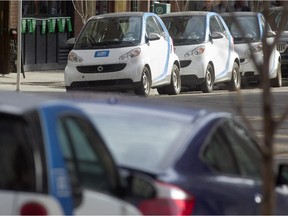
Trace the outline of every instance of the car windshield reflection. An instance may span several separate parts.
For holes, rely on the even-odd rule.
[[[231,33],[234,39],[235,43],[239,43],[255,41],[260,41],[261,37],[258,23],[257,18],[256,16],[250,16],[234,17],[226,16],[224,17],[223,17],[226,22]]]
[[[89,21],[86,26],[80,34],[76,42],[75,47],[76,49],[83,48],[91,49],[107,47],[116,47],[129,46],[129,45],[133,46],[141,41],[142,30],[141,21],[141,17],[130,17],[120,17],[93,19]]]
[[[192,44],[203,43],[205,39],[206,24],[206,17],[204,16],[183,16],[179,17],[163,17],[162,19],[167,27],[170,34],[173,39],[175,45],[187,45]]]

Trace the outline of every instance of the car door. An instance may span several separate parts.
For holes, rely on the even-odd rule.
[[[271,54],[269,61],[269,72],[271,73],[273,70],[277,69],[277,64],[278,60],[276,54],[278,52],[276,46],[273,48],[273,52]],[[265,26],[267,27],[267,31],[272,31],[271,27],[270,26],[266,21],[264,16],[261,14],[260,13],[258,18],[260,22],[260,27],[261,31],[260,32],[262,36],[264,35],[265,27]],[[266,40],[268,44],[272,44],[274,42],[275,38],[276,37],[267,37]]]
[[[31,124],[20,117],[0,114],[0,168],[1,172],[0,185],[0,215],[29,215],[33,214],[38,215],[48,213],[58,215],[63,214],[62,208],[54,197],[50,196],[42,190],[38,180],[42,178],[40,164],[35,165],[36,161],[35,157],[39,156],[39,152],[36,152],[32,146],[32,142],[35,138],[28,135],[28,133],[31,129]]]
[[[54,185],[54,192],[55,196],[64,196],[69,194],[69,189],[63,181],[59,184],[59,177],[65,178],[65,170],[60,167],[67,168],[68,175],[72,186],[70,193],[73,195],[74,200],[68,205],[72,205],[73,213],[78,215],[99,214],[121,215],[132,214],[139,214],[139,211],[131,205],[125,202],[121,199],[117,197],[117,193],[120,183],[119,174],[113,160],[102,139],[96,131],[88,119],[80,114],[80,111],[72,110],[67,107],[63,107],[56,112],[48,109],[44,114],[46,121],[50,123],[46,129],[49,136],[55,138],[49,140],[50,155],[54,155],[50,159],[51,172],[55,174],[51,180],[51,184]],[[77,194],[77,190],[83,192]],[[62,201],[63,204],[69,201]]]
[[[147,55],[149,55],[151,64],[150,63],[152,81],[158,79],[163,76],[166,76],[167,72],[168,65],[169,59],[169,54],[170,48],[169,43],[169,39],[167,34],[162,27],[159,22],[155,17],[150,15],[146,19],[146,34],[149,38],[152,34],[156,34],[160,36],[160,39],[153,40],[149,40],[148,45],[148,50]]]
[[[209,197],[208,204],[209,202],[211,207],[217,203],[219,214],[247,214],[251,215],[260,213],[260,204],[262,200],[259,161],[259,153],[252,145],[253,141],[245,139],[245,135],[243,131],[239,129],[238,134],[235,132],[235,128],[227,121],[221,121],[215,128],[208,140],[202,157],[204,161],[212,171],[212,176],[210,181],[206,188],[207,192],[205,196]]]
[[[230,45],[229,38],[223,25],[219,18],[215,15],[214,15],[210,17],[209,27],[211,36],[214,32],[219,32],[224,35],[223,36],[222,38],[212,39],[211,43],[212,43],[213,48],[213,52],[211,52],[211,60],[213,61],[215,77],[215,81],[227,74],[229,66],[230,54]]]

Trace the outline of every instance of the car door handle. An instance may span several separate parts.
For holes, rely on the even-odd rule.
[[[257,192],[254,196],[254,201],[258,204],[260,204],[261,203],[263,198],[262,194],[258,193]]]

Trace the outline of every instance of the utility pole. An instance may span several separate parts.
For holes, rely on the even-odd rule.
[[[21,75],[20,77],[22,67],[21,64],[22,64],[21,51],[22,46],[21,41],[21,31],[22,13],[22,0],[18,0],[18,22],[17,39],[17,74],[16,87],[16,91],[19,91],[20,93],[21,77]]]

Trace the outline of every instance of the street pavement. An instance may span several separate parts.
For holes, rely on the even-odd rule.
[[[1,74],[0,75],[0,91],[9,91],[32,92],[66,92],[64,81],[64,70],[48,70],[46,71],[37,71],[25,72],[25,77],[24,79],[22,72],[20,75],[20,87],[21,88],[17,89],[17,73]],[[151,91],[151,95],[158,95],[158,93],[156,89],[152,89]]]
[[[0,91],[9,91],[32,92],[64,92],[66,91],[64,83],[64,70],[50,70],[46,71],[39,71],[25,72],[25,77],[24,79],[22,72],[20,75],[20,84],[18,88],[17,86],[17,73],[1,74],[0,75]]]

